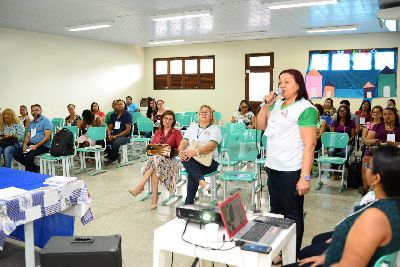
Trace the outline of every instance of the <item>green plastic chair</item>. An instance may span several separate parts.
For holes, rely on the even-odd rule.
[[[40,164],[40,173],[45,174],[53,175],[54,176],[56,175],[55,170],[55,168],[58,162],[60,162],[59,166],[62,166],[63,176],[68,177],[70,176],[69,170],[73,165],[73,159],[76,155],[76,139],[78,135],[78,127],[76,126],[66,126],[62,127],[70,131],[73,135],[74,152],[72,155],[64,156],[53,156],[49,153],[46,153],[39,156]]]
[[[91,127],[89,128],[88,129],[88,138],[94,141],[104,141],[105,147],[97,146],[81,148],[77,148],[77,152],[79,152],[79,154],[81,165],[81,170],[86,169],[86,158],[93,158],[95,159],[96,167],[96,171],[90,175],[95,175],[101,173],[106,172],[106,170],[102,170],[101,167],[101,152],[105,152],[106,142],[106,127]],[[93,153],[96,155],[93,157],[91,157],[86,154],[88,153]]]
[[[241,132],[245,130],[246,129],[246,125],[243,123],[228,123],[226,124],[225,125],[226,129],[227,127],[228,132],[233,133]]]
[[[60,130],[61,128],[64,124],[64,119],[62,118],[53,118],[51,121],[51,122],[53,125],[54,126],[59,128]]]
[[[213,113],[214,119],[217,125],[221,125],[222,116],[221,112],[214,111],[216,112]]]
[[[130,145],[132,150],[132,154],[135,159],[139,158],[139,157],[136,153],[136,145],[142,144],[146,147],[150,142],[151,138],[142,137],[140,133],[153,132],[154,126],[154,125],[153,121],[149,120],[140,120],[137,122],[138,132],[138,137],[133,137],[135,136],[131,135],[131,141],[129,145],[129,147]]]
[[[244,129],[242,135],[243,133],[243,141],[246,142],[253,142],[258,144],[260,142],[262,134],[262,132],[261,130],[251,129]]]
[[[139,118],[144,116],[139,112],[130,112],[130,113],[132,117],[132,123],[137,123],[138,119]]]
[[[239,161],[232,160],[227,153],[227,146],[230,144],[235,143],[239,143],[244,141],[244,137],[242,134],[238,133],[225,133],[223,134],[222,135],[222,140],[220,146],[220,164],[225,167],[226,166],[228,170],[229,170],[231,166],[235,166],[238,162]]]
[[[176,120],[179,125],[180,129],[189,127],[192,121],[192,117],[189,115],[182,115],[177,117],[176,116]]]
[[[253,162],[255,167],[257,163],[258,149],[256,143],[241,142],[239,143],[234,143],[228,144],[226,151],[230,159],[235,161],[242,162]],[[254,210],[256,206],[255,199],[255,192],[257,177],[257,168],[254,168],[254,171],[227,171],[221,174],[219,178],[223,183],[224,199],[228,198],[227,197],[227,181],[244,182],[251,183],[251,190],[252,206]]]
[[[381,257],[375,262],[374,267],[396,267],[397,265],[396,260],[398,256],[399,252],[400,251],[395,251],[395,252],[385,255]]]
[[[315,160],[318,162],[319,175],[318,178],[318,182],[315,189],[318,190],[321,188],[322,184],[321,177],[321,173],[323,170],[333,172],[341,172],[341,184],[338,190],[341,193],[344,189],[345,185],[344,178],[345,162],[347,161],[348,157],[347,144],[348,146],[349,137],[346,133],[328,132],[324,132],[321,138],[322,146],[322,155]],[[331,148],[335,148],[340,149],[346,148],[345,157],[332,157],[324,155],[325,148],[327,149]],[[336,164],[341,165],[341,169],[332,169],[330,168],[326,169],[321,167],[322,163],[329,164]]]

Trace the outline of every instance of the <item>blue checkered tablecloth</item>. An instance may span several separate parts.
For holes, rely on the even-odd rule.
[[[44,180],[50,176],[45,175],[21,171],[0,168],[0,189],[12,186],[30,191],[8,199],[0,199],[0,249],[2,249],[5,239],[8,236],[20,225],[45,217],[60,213],[80,218],[83,224],[89,223],[93,218],[90,208],[91,199],[83,180],[77,180],[66,184],[55,186],[48,186],[43,184]]]

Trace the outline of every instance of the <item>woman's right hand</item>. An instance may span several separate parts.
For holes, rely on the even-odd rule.
[[[270,107],[276,100],[277,96],[272,90],[269,94],[263,97],[263,103],[264,103],[263,107],[268,106],[266,107]]]
[[[298,261],[298,265],[301,266],[308,263],[311,264],[311,267],[323,266],[325,262],[325,255],[322,255],[318,256],[314,256],[303,259]]]

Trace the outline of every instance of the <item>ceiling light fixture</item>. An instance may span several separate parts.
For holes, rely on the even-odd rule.
[[[172,40],[156,41],[151,41],[147,44],[151,45],[164,44],[177,43],[184,42],[184,40],[183,39],[179,39],[177,40]]]
[[[312,28],[305,29],[307,33],[316,33],[329,32],[348,31],[352,31],[357,30],[357,25],[345,25],[341,26],[332,26],[328,27]]]
[[[286,1],[283,1],[271,3],[266,3],[266,8],[269,9],[280,9],[291,8],[302,7],[318,5],[324,5],[337,4],[339,0],[307,0],[309,1],[301,0],[290,0]]]
[[[172,14],[168,14],[151,16],[150,19],[154,20],[155,21],[161,21],[176,20],[188,18],[205,17],[211,16],[211,14],[210,10],[200,10],[196,11],[192,11],[179,13]]]
[[[64,28],[68,31],[73,31],[71,32],[78,31],[83,31],[96,29],[107,28],[112,26],[113,24],[113,22],[99,22],[101,23],[87,24],[85,25],[71,26]]]

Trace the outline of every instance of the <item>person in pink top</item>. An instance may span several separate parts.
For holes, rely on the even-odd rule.
[[[141,170],[143,176],[137,185],[130,189],[129,192],[134,196],[136,196],[144,190],[145,183],[151,178],[152,188],[152,196],[150,208],[152,210],[157,208],[158,196],[158,185],[159,181],[169,192],[175,192],[175,179],[178,168],[178,162],[173,158],[182,139],[182,135],[180,131],[174,128],[176,121],[174,112],[167,110],[162,114],[160,122],[160,128],[155,133],[150,143],[151,144],[167,144],[171,146],[171,157],[168,157],[160,155],[151,156],[145,163]]]

